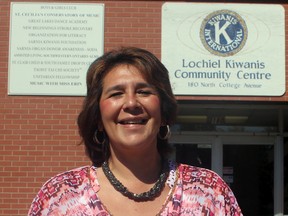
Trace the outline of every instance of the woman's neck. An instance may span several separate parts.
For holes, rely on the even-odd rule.
[[[111,156],[108,161],[109,166],[112,172],[119,177],[128,178],[132,180],[139,180],[146,183],[152,183],[156,181],[159,177],[159,173],[161,172],[162,166],[161,157],[157,151],[153,153],[153,152],[148,153],[136,154],[128,154],[124,155],[118,153],[118,154],[111,150]]]

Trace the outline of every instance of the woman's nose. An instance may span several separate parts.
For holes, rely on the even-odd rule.
[[[126,109],[132,109],[139,108],[140,106],[140,104],[135,94],[130,94],[132,95],[127,95],[125,98],[125,100],[123,108]]]

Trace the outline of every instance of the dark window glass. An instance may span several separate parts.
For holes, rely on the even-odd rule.
[[[273,145],[223,145],[223,177],[226,179],[234,193],[245,216],[253,216],[257,215],[266,216],[273,216],[273,185],[274,177],[273,179],[274,171],[274,150]]]

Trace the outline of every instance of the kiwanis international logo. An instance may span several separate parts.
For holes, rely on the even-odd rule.
[[[247,27],[245,21],[236,13],[232,11],[228,10],[220,10],[212,13],[207,16],[203,21],[201,26],[200,35],[201,40],[205,48],[211,53],[215,55],[222,56],[230,56],[235,54],[241,50],[245,44],[247,37],[248,32],[247,31]]]

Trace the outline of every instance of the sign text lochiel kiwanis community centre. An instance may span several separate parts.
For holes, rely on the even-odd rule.
[[[209,5],[202,3],[165,3],[162,8],[162,61],[169,71],[171,81],[175,95],[228,95],[263,96],[279,96],[285,94],[285,41],[284,10],[281,5],[225,4],[217,4]]]

